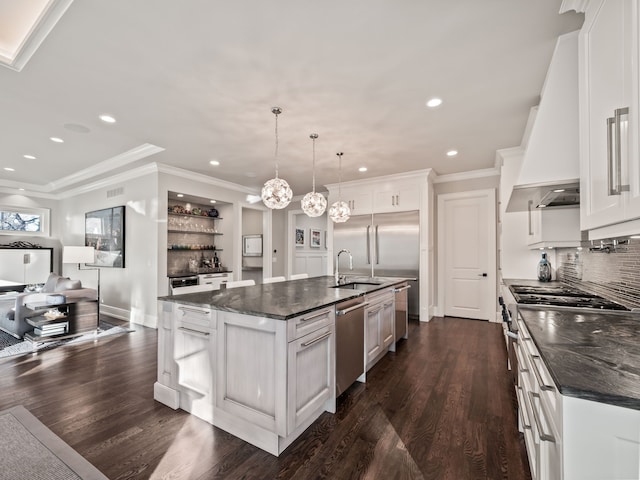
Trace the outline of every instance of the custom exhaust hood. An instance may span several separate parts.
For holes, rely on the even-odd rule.
[[[507,212],[527,211],[533,208],[562,208],[578,206],[580,201],[579,186],[578,88],[578,31],[559,36],[543,88],[539,106],[532,109],[531,115],[535,115],[517,183],[514,187],[506,209]]]

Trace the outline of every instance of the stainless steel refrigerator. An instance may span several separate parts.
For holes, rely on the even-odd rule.
[[[374,276],[419,278],[419,211],[414,211],[354,216],[346,222],[334,224],[334,255],[342,249],[346,249],[350,251],[353,257],[353,271],[348,271],[348,262],[343,255],[340,260],[340,273]],[[409,316],[419,316],[419,284],[417,280],[412,282],[409,292]]]

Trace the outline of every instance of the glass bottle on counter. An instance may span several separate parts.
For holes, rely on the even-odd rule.
[[[543,251],[542,257],[538,264],[538,280],[542,282],[547,282],[551,281],[551,266],[547,258],[547,253]]]

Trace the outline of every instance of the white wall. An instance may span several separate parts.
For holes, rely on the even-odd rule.
[[[302,229],[304,233],[304,246],[296,246],[293,238],[291,239],[292,251],[292,257],[291,274],[308,273],[310,277],[327,275],[328,253],[326,242],[327,236],[327,215],[326,213],[319,217],[310,217],[300,210],[292,210],[291,216],[293,227],[292,234],[295,235],[295,229]],[[311,247],[311,230],[320,230],[320,247]]]
[[[60,220],[62,235],[61,241],[65,245],[84,245],[84,232],[85,212],[123,205],[126,207],[125,218],[125,268],[101,268],[101,308],[104,313],[136,323],[155,327],[157,307],[158,245],[157,230],[158,202],[157,173],[151,168],[144,168],[115,177],[83,192],[65,198],[60,201],[60,210],[65,214]],[[80,278],[88,286],[97,287],[97,275],[95,270],[78,271],[76,265],[63,265],[64,275]],[[122,188],[120,194],[108,197],[107,192]]]

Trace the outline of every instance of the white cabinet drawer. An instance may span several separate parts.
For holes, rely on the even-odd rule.
[[[178,305],[176,312],[176,319],[182,322],[209,329],[210,328],[215,329],[215,322],[211,321],[214,318],[210,309],[185,305]]]
[[[320,328],[333,324],[335,316],[334,311],[334,307],[330,307],[313,311],[290,320],[287,323],[287,338],[288,342],[292,341],[310,333]]]

